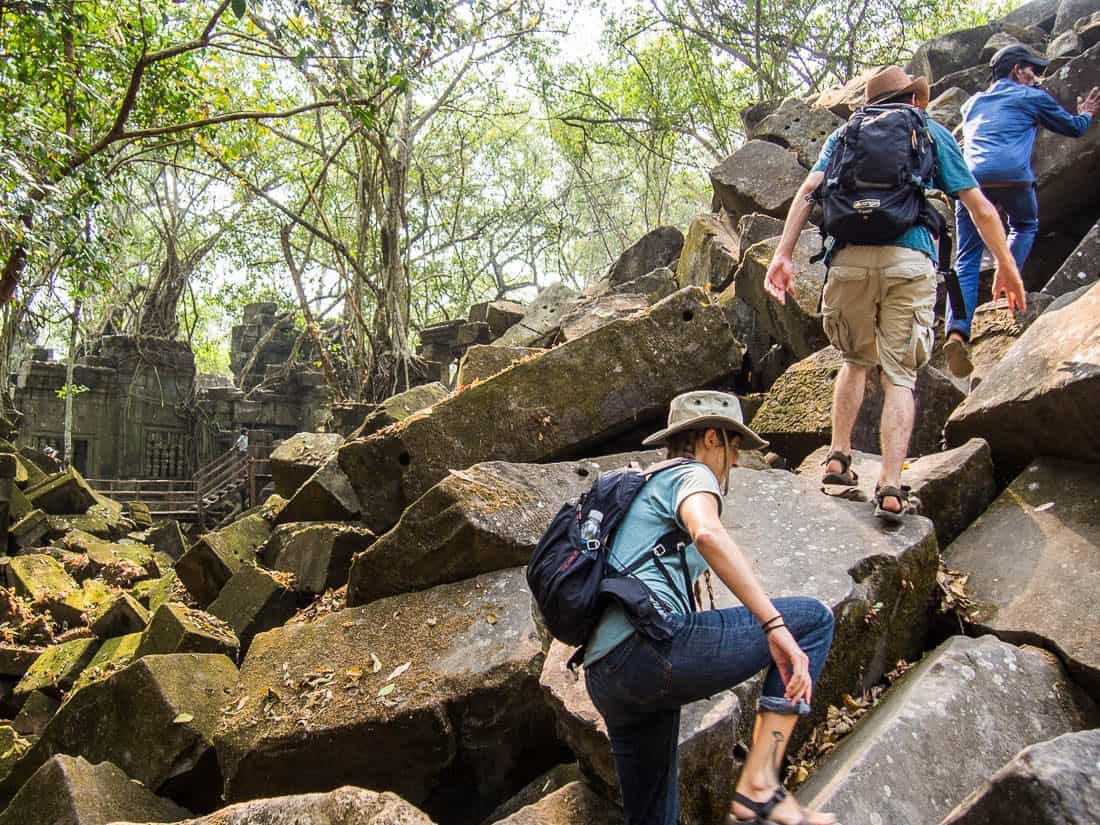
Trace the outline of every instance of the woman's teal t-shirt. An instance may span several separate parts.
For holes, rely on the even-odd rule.
[[[694,462],[657,473],[638,493],[616,531],[609,554],[610,562],[615,569],[622,570],[644,554],[650,553],[662,537],[675,527],[684,528],[677,513],[684,499],[697,492],[709,492],[716,495],[721,512],[722,500],[719,485],[713,473],[705,464]],[[679,585],[674,593],[655,563],[643,565],[634,575],[645,583],[661,601],[675,613],[690,612],[690,594],[681,593],[683,577],[679,554],[669,553],[661,558],[673,581]],[[616,602],[610,603],[587,644],[584,665],[591,665],[635,632],[626,615]],[[689,580],[693,582],[708,566],[692,543],[685,549]]]

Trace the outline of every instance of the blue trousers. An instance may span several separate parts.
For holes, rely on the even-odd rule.
[[[958,332],[969,341],[971,322],[978,303],[979,278],[984,244],[967,209],[961,201],[957,203],[956,222],[958,245],[956,267],[966,307],[965,318],[954,318],[949,301],[946,322],[947,333]],[[1008,239],[1010,250],[1018,268],[1022,271],[1035,239],[1038,227],[1038,205],[1035,187],[1030,183],[1010,186],[983,188],[982,192],[1007,218],[1009,230]]]
[[[810,708],[804,703],[792,703],[785,698],[782,680],[771,658],[766,636],[757,620],[744,606],[674,616],[675,633],[669,641],[657,642],[636,633],[586,669],[586,684],[590,697],[607,724],[627,825],[676,825],[678,816],[678,738],[681,707],[738,685],[767,667],[759,709],[788,714],[809,714]],[[833,616],[828,607],[815,598],[787,597],[773,600],[790,631],[808,657],[810,675],[816,684],[830,648],[833,634]]]

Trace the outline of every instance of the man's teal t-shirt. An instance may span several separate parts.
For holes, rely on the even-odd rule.
[[[685,530],[678,513],[681,504],[688,496],[698,492],[708,492],[716,495],[721,512],[722,500],[719,485],[712,471],[705,464],[694,462],[657,473],[638,493],[616,531],[609,554],[610,562],[615,569],[622,570],[644,554],[650,553],[662,537],[676,527]],[[673,581],[678,585],[674,593],[654,562],[643,566],[634,575],[645,583],[659,600],[673,613],[690,613],[692,595],[683,593],[683,574],[678,553],[670,552],[661,559]],[[636,632],[618,603],[611,601],[587,644],[584,661],[587,667]],[[688,544],[685,555],[689,581],[693,582],[708,566],[693,544]]]
[[[936,160],[934,175],[934,187],[955,198],[961,190],[978,187],[978,183],[966,164],[958,144],[947,129],[932,119],[928,119],[929,131],[933,142]],[[934,261],[937,257],[934,242],[927,228],[922,225],[917,225],[904,232],[892,245],[921,251]],[[824,171],[837,142],[840,131],[839,127],[827,139],[823,146],[818,160],[811,171]]]

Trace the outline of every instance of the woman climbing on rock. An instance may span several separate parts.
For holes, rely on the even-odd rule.
[[[588,694],[606,722],[628,825],[675,825],[678,817],[677,748],[681,706],[736,686],[768,666],[756,717],[752,744],[736,786],[733,806],[727,824],[828,825],[836,820],[832,815],[802,809],[779,782],[780,766],[798,718],[809,713],[813,687],[823,667],[833,636],[833,615],[818,599],[803,597],[769,599],[719,518],[730,469],[736,466],[739,448],[758,449],[767,445],[743,423],[738,399],[732,395],[704,390],[678,396],[671,404],[667,427],[646,439],[645,445],[666,445],[669,457],[689,457],[693,461],[657,474],[637,494],[613,538],[609,560],[618,571],[639,564],[632,573],[648,586],[671,630],[671,638],[657,642],[635,630],[618,604],[610,603],[587,645],[584,659]],[[697,579],[709,566],[745,606],[696,612],[685,582]],[[658,543],[675,528],[685,533],[686,553],[669,552]]]

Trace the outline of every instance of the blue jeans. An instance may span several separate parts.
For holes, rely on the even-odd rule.
[[[955,318],[948,301],[946,325],[947,333],[958,332],[969,341],[971,322],[978,303],[979,278],[984,244],[967,209],[960,200],[956,205],[957,251],[956,266],[966,308],[965,318]],[[1010,186],[982,188],[985,197],[1007,216],[1009,230],[1008,239],[1010,249],[1017,266],[1021,271],[1031,250],[1038,228],[1038,205],[1035,187],[1029,183]]]
[[[636,633],[585,670],[589,696],[607,724],[627,825],[676,825],[678,812],[677,750],[681,707],[738,685],[768,666],[758,709],[786,714],[808,714],[811,708],[803,702],[793,703],[785,699],[782,679],[772,661],[766,637],[757,619],[744,606],[674,616],[675,634],[666,642],[657,642]],[[808,657],[810,675],[816,684],[833,640],[833,614],[827,606],[815,598],[787,597],[773,600],[789,630]]]

